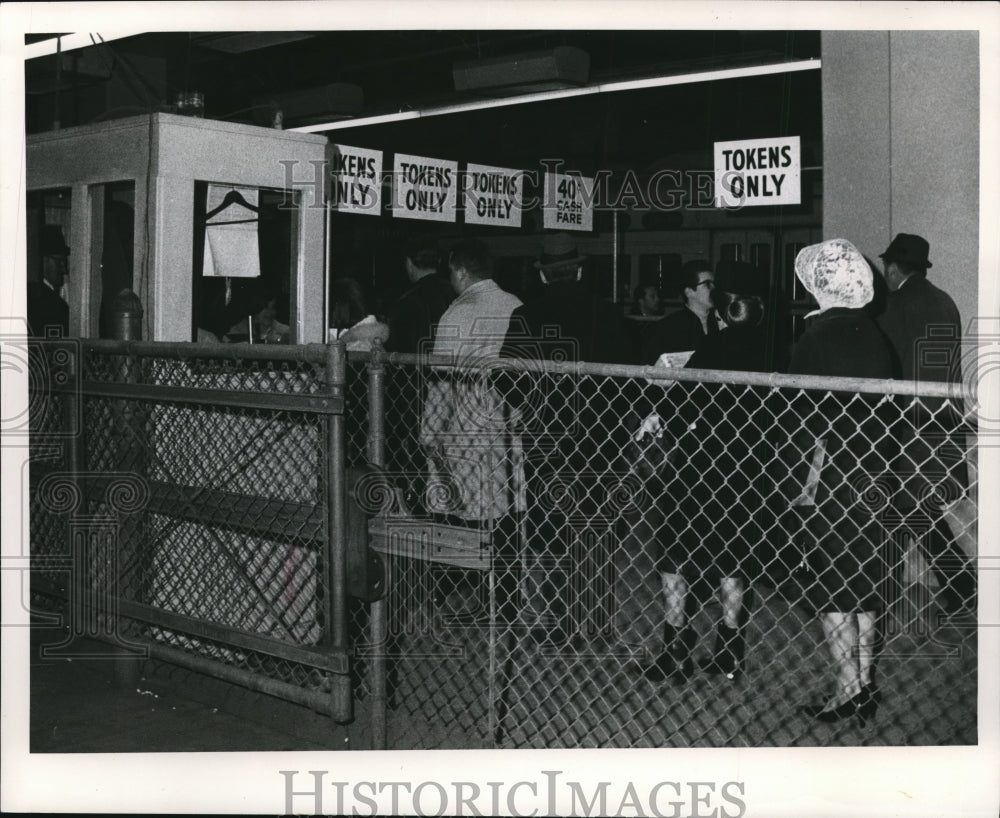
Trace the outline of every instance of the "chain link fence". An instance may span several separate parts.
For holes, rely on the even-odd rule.
[[[950,386],[511,360],[466,367],[416,356],[343,353],[339,347],[231,347],[70,341],[39,346],[32,361],[30,500],[33,605],[39,614],[59,612],[124,654],[143,652],[294,701],[351,723],[352,745],[393,748],[530,748],[974,744],[976,740],[976,432]],[[830,612],[871,612],[876,640],[866,645],[881,696],[865,715],[827,723],[799,709],[837,695],[842,682],[827,625]],[[353,593],[345,565],[367,539],[378,553],[381,594]]]
[[[976,743],[976,516],[975,429],[965,416],[957,387],[873,381],[513,361],[463,367],[376,352],[371,369],[373,460],[383,467],[382,491],[359,498],[373,516],[372,543],[386,556],[388,598],[374,604],[355,650],[366,659],[363,688],[374,696],[373,745],[392,748],[893,745]],[[843,676],[821,624],[840,611],[870,613],[876,623],[874,644],[860,644],[874,662],[858,658],[879,701],[831,724],[801,710],[838,696]],[[666,661],[679,642],[685,656]]]
[[[31,550],[35,601],[68,614],[72,635],[102,639],[121,656],[149,654],[303,704],[345,722],[351,718],[346,631],[343,537],[333,505],[336,483],[343,491],[342,362],[337,363],[335,347],[214,347],[85,341],[65,348],[39,347],[33,401]]]

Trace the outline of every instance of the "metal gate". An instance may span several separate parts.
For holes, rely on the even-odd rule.
[[[302,704],[344,723],[352,718],[346,616],[344,506],[343,407],[344,355],[341,346],[215,346],[67,339],[31,343],[31,592],[36,608],[66,612],[71,629],[67,643],[46,648],[67,656],[79,651],[82,637],[101,639],[125,669],[137,667],[127,660],[149,655]]]

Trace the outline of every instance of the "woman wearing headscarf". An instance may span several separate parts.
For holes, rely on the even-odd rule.
[[[891,453],[885,449],[891,438],[877,406],[878,398],[854,393],[822,391],[804,393],[792,406],[798,424],[783,452],[791,469],[783,491],[793,507],[791,535],[803,543],[812,572],[805,596],[819,614],[836,678],[834,694],[825,702],[803,708],[806,714],[826,723],[854,716],[861,724],[874,715],[880,701],[873,673],[877,615],[882,602],[879,586],[882,575],[881,527],[876,514],[888,498],[884,483]],[[804,248],[796,257],[795,274],[818,304],[818,309],[806,316],[806,329],[794,348],[788,372],[803,375],[884,379],[892,377],[891,353],[881,333],[862,308],[874,297],[872,269],[854,245],[843,239],[833,239]]]

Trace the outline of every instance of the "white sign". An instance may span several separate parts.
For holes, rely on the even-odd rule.
[[[260,277],[258,228],[259,224],[258,189],[239,187],[229,185],[209,184],[207,191],[203,275],[209,277]]]
[[[331,152],[331,165],[330,204],[334,211],[360,213],[378,216],[381,212],[381,181],[383,156],[381,151],[335,144],[330,146]]]
[[[523,171],[469,163],[463,177],[463,183],[465,195],[465,223],[513,227],[521,227],[522,218]]]
[[[549,229],[591,231],[593,224],[593,201],[594,179],[575,175],[546,172],[544,193],[543,227]]]
[[[402,218],[455,222],[457,198],[457,162],[396,153],[393,178],[393,215]]]
[[[791,205],[801,203],[801,187],[800,136],[791,137],[725,142],[717,142],[714,147],[716,207],[736,208],[752,206]]]

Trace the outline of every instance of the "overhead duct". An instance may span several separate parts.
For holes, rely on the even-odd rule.
[[[284,123],[292,122],[301,125],[322,121],[348,118],[358,115],[364,108],[364,94],[361,87],[348,83],[334,83],[326,85],[254,98],[254,118],[261,125],[273,125],[275,116],[279,112]]]
[[[590,57],[588,53],[578,48],[567,46],[560,46],[546,50],[456,63],[453,68],[454,85],[457,91],[493,90],[514,93],[526,90],[544,90],[584,84],[589,80]]]

